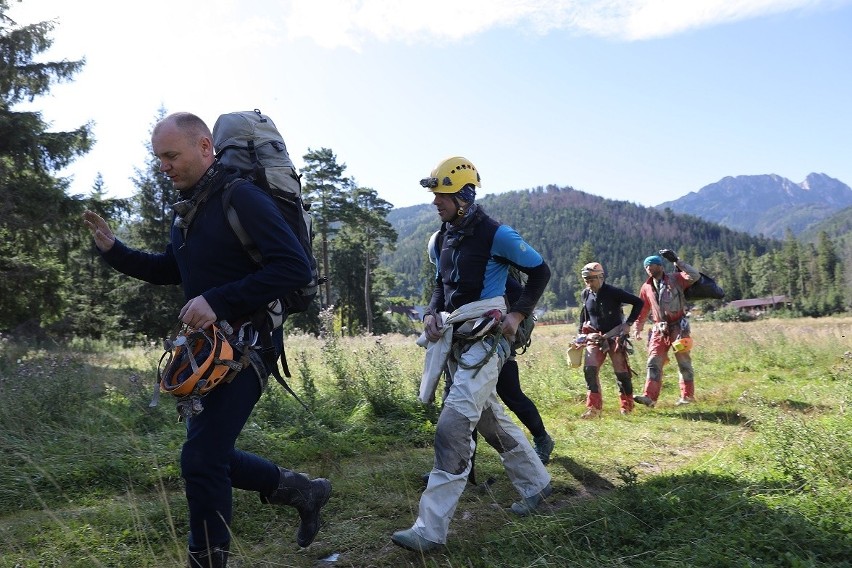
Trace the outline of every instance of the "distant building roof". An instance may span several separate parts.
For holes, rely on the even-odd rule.
[[[771,306],[786,303],[787,299],[785,295],[779,295],[777,296],[772,296],[760,298],[735,300],[728,303],[727,305],[738,309]]]
[[[413,321],[421,321],[426,308],[418,306],[411,306],[393,305],[384,313],[391,313],[404,315]]]

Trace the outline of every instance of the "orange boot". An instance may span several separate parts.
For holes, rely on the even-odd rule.
[[[686,382],[680,382],[681,398],[677,401],[676,405],[681,405],[690,404],[695,402],[694,393],[694,381],[690,381]]]
[[[620,410],[621,414],[625,415],[631,413],[634,407],[634,400],[632,396],[623,393],[620,397]]]
[[[602,410],[602,396],[600,392],[596,393],[590,391],[587,395],[587,400],[586,404],[587,410],[580,417],[584,419],[596,418],[601,416]]]

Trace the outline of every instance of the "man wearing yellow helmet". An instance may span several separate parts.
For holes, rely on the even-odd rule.
[[[544,465],[548,464],[555,445],[554,441],[547,431],[540,413],[536,405],[523,391],[520,383],[519,368],[516,358],[518,353],[513,345],[511,356],[504,363],[499,374],[496,387],[497,395],[506,407],[515,414],[524,426],[529,430],[533,437],[534,449]],[[506,283],[506,299],[510,308],[522,296],[523,284],[510,273]],[[427,254],[431,263],[437,267],[439,254],[444,232],[439,230],[432,234],[427,245]],[[474,484],[474,466],[472,466],[469,481]],[[444,398],[449,391],[449,384],[445,384]]]
[[[691,342],[689,322],[686,316],[686,299],[683,292],[700,278],[699,271],[678,258],[674,252],[664,248],[659,255],[648,256],[643,263],[648,278],[640,290],[640,297],[644,302],[635,327],[635,337],[640,338],[644,323],[649,316],[653,324],[648,340],[647,376],[643,395],[633,397],[635,401],[650,407],[654,407],[661,391],[664,365],[668,362],[668,350],[673,347],[679,371],[680,398],[676,403],[680,405],[694,402],[694,373],[689,352]],[[663,258],[673,263],[678,272],[667,274],[663,267]],[[688,348],[680,348],[688,344]]]
[[[582,299],[579,333],[586,335],[584,375],[588,390],[586,404],[587,409],[581,417],[585,419],[601,416],[603,402],[599,376],[601,367],[609,354],[620,395],[620,413],[629,414],[634,407],[632,380],[632,371],[629,365],[627,347],[629,328],[636,320],[643,306],[642,300],[635,295],[606,283],[604,270],[600,262],[587,263],[582,269],[581,274],[586,286],[581,295]],[[632,306],[626,321],[623,321],[622,307],[625,303]]]
[[[434,465],[420,500],[418,517],[410,529],[394,532],[392,542],[409,550],[425,552],[438,548],[446,542],[449,524],[468,479],[474,448],[472,434],[475,428],[498,452],[504,467],[522,499],[512,504],[511,511],[522,516],[531,513],[552,491],[549,474],[523,432],[506,413],[496,395],[496,385],[501,367],[511,354],[511,342],[521,321],[530,317],[550,278],[550,269],[536,250],[522,239],[515,230],[492,219],[475,202],[476,188],[481,186],[479,173],[470,161],[459,156],[442,161],[420,184],[434,194],[433,203],[442,222],[441,250],[435,250],[437,265],[432,296],[424,321],[424,333],[417,342],[428,349],[420,395],[421,402],[432,401],[438,379],[446,366],[451,384],[436,427]],[[505,297],[509,265],[528,275],[528,279],[519,298],[508,309]]]

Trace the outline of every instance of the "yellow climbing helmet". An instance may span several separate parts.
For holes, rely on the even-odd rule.
[[[440,162],[432,171],[429,177],[420,180],[420,185],[434,193],[456,193],[461,190],[467,185],[471,184],[477,187],[481,187],[481,181],[477,169],[470,161],[462,157],[451,157]]]

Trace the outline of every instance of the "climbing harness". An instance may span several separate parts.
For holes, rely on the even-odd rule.
[[[461,369],[476,369],[473,378],[477,375],[479,371],[491,358],[497,351],[500,345],[500,340],[502,336],[502,312],[496,308],[487,312],[477,319],[468,320],[463,323],[453,332],[452,356]],[[474,363],[465,364],[461,362],[462,355],[469,349],[471,345],[480,341],[484,343],[490,347],[480,360]]]

